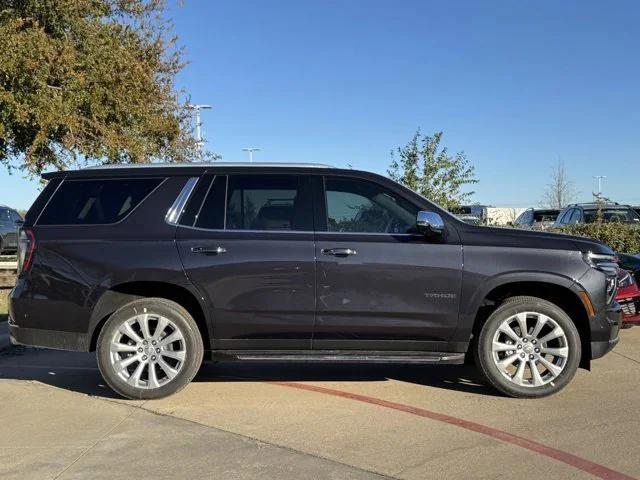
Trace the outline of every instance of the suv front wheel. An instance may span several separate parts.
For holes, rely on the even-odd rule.
[[[475,350],[477,364],[485,377],[495,388],[510,396],[520,398],[534,398],[546,396],[557,392],[566,386],[576,373],[581,357],[581,344],[579,334],[574,323],[563,310],[551,302],[535,297],[512,297],[507,300],[491,314],[481,330]]]
[[[201,365],[203,357],[203,342],[197,325],[190,314],[180,304],[161,298],[148,298],[130,302],[111,315],[100,332],[97,344],[97,359],[99,368],[107,384],[120,395],[132,399],[152,399],[168,396],[184,388],[193,378]]]

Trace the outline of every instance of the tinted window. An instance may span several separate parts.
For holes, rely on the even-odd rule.
[[[74,180],[67,180],[62,183],[39,219],[37,224],[46,225],[101,224],[114,223],[124,218],[155,188],[159,185],[162,179],[154,178],[128,179]]]
[[[535,212],[534,218],[533,222],[554,222],[559,214],[556,212]]]
[[[602,217],[605,222],[610,222],[631,223],[640,222],[640,217],[632,209],[614,208],[605,208],[602,209]],[[598,216],[597,210],[589,210],[585,212],[585,223],[592,223],[596,221]]]
[[[15,221],[22,221],[23,219],[20,214],[16,211],[12,210],[9,210],[10,214],[11,217],[15,224]]]
[[[214,175],[207,174],[198,179],[198,181],[189,198],[183,211],[178,223],[182,225],[191,226],[195,225],[196,218],[199,212],[206,194],[209,190]]]
[[[226,229],[237,230],[288,230],[309,231],[313,229],[313,214],[310,195],[308,189],[302,187],[306,182],[302,177],[291,175],[231,175],[229,179],[227,196]]]
[[[574,209],[572,214],[568,221],[569,224],[574,224],[579,223],[581,216],[581,210],[579,209]]]
[[[331,232],[392,233],[409,233],[414,231],[418,208],[383,187],[371,182],[339,177],[325,177],[326,206],[327,210],[327,230]]]
[[[212,182],[203,182],[207,187],[206,197],[198,212],[195,213],[195,226],[199,228],[214,229],[224,229],[225,196],[227,187],[227,177],[222,175],[216,175]]]
[[[571,216],[573,209],[568,209],[563,212],[558,221],[559,224],[566,224]]]

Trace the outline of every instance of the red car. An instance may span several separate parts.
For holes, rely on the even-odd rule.
[[[629,327],[633,325],[640,325],[640,289],[634,277],[626,270],[620,269],[618,277],[618,292],[616,296],[616,300],[622,306],[622,314],[623,326]]]

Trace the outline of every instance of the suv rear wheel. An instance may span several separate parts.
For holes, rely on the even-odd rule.
[[[119,309],[108,319],[100,333],[97,344],[97,358],[99,368],[107,384],[120,395],[132,399],[148,399],[159,398],[170,395],[184,388],[193,378],[201,365],[203,356],[203,343],[197,325],[189,313],[177,303],[161,298],[147,298],[131,302]]]
[[[576,373],[581,357],[581,346],[579,334],[574,323],[563,310],[551,302],[535,297],[513,297],[504,302],[488,319],[481,330],[476,347],[476,360],[481,372],[492,385],[502,392],[510,396],[520,398],[533,398],[546,396],[554,393],[565,387]]]

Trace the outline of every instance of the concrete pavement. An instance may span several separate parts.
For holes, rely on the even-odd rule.
[[[135,473],[141,478],[376,478],[384,477],[410,479],[441,478],[619,478],[640,477],[640,328],[622,331],[622,341],[613,353],[593,363],[592,372],[580,371],[572,384],[559,395],[539,400],[516,400],[505,398],[480,383],[474,368],[453,366],[393,367],[374,365],[291,365],[221,364],[205,366],[191,385],[177,395],[157,401],[133,402],[116,398],[102,383],[92,355],[17,348],[0,355],[0,478],[119,478]],[[536,451],[522,447],[517,438],[549,448]],[[454,419],[453,423],[442,420],[440,413]],[[496,437],[489,434],[491,428],[502,433]],[[480,426],[469,429],[464,422]]]

